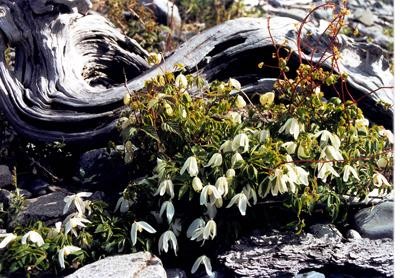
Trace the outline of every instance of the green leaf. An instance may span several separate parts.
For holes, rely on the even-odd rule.
[[[139,130],[143,131],[147,136],[148,136],[153,139],[159,143],[161,143],[161,141],[158,135],[157,131],[154,127],[150,126],[145,126]]]
[[[184,184],[183,187],[182,185],[178,193],[178,200],[181,200],[184,195],[188,190],[189,189],[189,185],[188,184]]]

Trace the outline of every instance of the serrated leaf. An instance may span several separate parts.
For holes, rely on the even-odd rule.
[[[179,135],[180,135],[178,131],[176,129],[176,124],[175,127],[172,123],[170,124],[165,122],[161,124],[161,129],[166,132],[173,133]]]
[[[158,135],[156,130],[151,126],[146,126],[140,129],[142,130],[142,131],[151,138],[158,142],[159,143],[161,143],[161,141]]]

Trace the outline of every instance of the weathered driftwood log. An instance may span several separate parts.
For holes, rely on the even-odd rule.
[[[68,142],[90,142],[95,139],[106,138],[115,127],[115,123],[123,106],[122,99],[128,89],[134,91],[142,88],[145,80],[165,71],[172,71],[176,63],[183,63],[190,72],[200,72],[209,81],[231,77],[239,79],[249,93],[262,90],[271,85],[270,78],[276,78],[277,72],[270,69],[258,69],[257,63],[270,60],[274,50],[272,39],[279,45],[287,41],[287,47],[297,52],[295,20],[283,17],[273,17],[270,21],[270,35],[267,29],[267,20],[262,18],[245,18],[232,20],[208,30],[187,41],[166,58],[162,64],[151,68],[145,60],[148,54],[138,43],[121,34],[102,16],[87,12],[90,5],[90,0],[0,0],[0,108],[18,132],[32,139],[44,141],[62,140]],[[383,86],[391,86],[393,81],[388,62],[382,57],[380,47],[355,42],[344,36],[340,36],[342,57],[338,66],[350,75],[348,82],[355,97],[369,95],[360,103],[367,115],[379,114],[375,121],[391,128],[392,110],[384,110],[375,104],[378,100],[393,103],[392,89],[383,89],[372,94],[368,93]],[[306,26],[314,34],[310,37],[303,35],[304,39],[318,49],[312,59],[318,61],[321,55],[331,55],[324,51],[330,39],[317,35],[322,31],[316,26]],[[9,47],[15,48],[15,60],[12,68],[6,61],[5,50]],[[308,48],[301,50],[305,60],[311,59]],[[324,65],[330,67],[327,60]]]
[[[261,236],[252,236],[241,240],[233,246],[231,250],[220,256],[219,258],[223,264],[239,276],[250,277],[293,277],[297,274],[314,270],[327,273],[342,273],[353,274],[348,277],[392,277],[394,273],[393,260],[393,239],[387,239],[373,240],[366,238],[340,241],[335,238],[318,238],[310,234],[306,234],[301,236],[296,235],[291,232],[285,233],[272,232]]]

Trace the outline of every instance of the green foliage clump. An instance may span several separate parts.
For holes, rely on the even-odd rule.
[[[162,43],[171,38],[171,31],[169,27],[158,24],[152,11],[136,0],[98,0],[94,2],[94,9],[106,15],[110,20],[114,24],[124,32],[128,36],[134,39],[144,48],[149,51],[164,51],[167,46]],[[131,15],[127,17],[124,16],[124,11]]]
[[[346,196],[364,197],[376,188],[381,194],[390,191],[391,186],[385,177],[390,173],[392,165],[392,133],[380,126],[370,124],[354,101],[344,101],[335,96],[327,100],[317,84],[333,86],[341,76],[322,69],[312,70],[311,65],[301,65],[294,80],[286,78],[278,80],[273,91],[250,96],[243,93],[239,82],[233,78],[224,83],[216,81],[208,84],[198,76],[167,72],[148,82],[143,90],[126,96],[124,100],[130,110],[120,121],[126,149],[126,160],[138,164],[142,161],[149,161],[155,164],[154,170],[145,180],[152,185],[159,200],[159,218],[170,237],[172,246],[161,236],[159,252],[168,252],[168,246],[176,252],[177,238],[185,236],[174,232],[174,224],[181,223],[180,229],[186,231],[186,237],[201,243],[217,238],[217,232],[223,220],[216,214],[237,207],[237,219],[248,214],[248,207],[255,206],[261,200],[282,200],[285,207],[295,212],[298,219],[295,224],[298,233],[304,226],[304,215],[311,214],[316,205],[322,206],[334,221],[346,201]],[[280,68],[286,69],[286,61],[282,58]]]

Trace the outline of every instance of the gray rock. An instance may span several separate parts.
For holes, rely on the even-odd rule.
[[[326,238],[334,240],[341,240],[343,237],[339,230],[332,224],[315,224],[311,226],[309,228],[311,234],[318,238]]]
[[[16,219],[12,221],[10,225],[14,227],[17,225],[26,225],[30,222],[41,220],[42,221],[49,225],[51,225],[60,220],[64,218],[63,211],[65,204],[64,199],[68,194],[65,192],[58,191],[60,192],[55,192],[35,198],[26,200],[26,204],[24,209],[17,215]]]
[[[367,26],[372,26],[374,23],[375,19],[375,15],[370,10],[366,8],[361,8],[363,9],[356,9],[353,14],[354,19],[355,19]]]
[[[351,229],[347,231],[346,235],[347,239],[359,239],[363,238],[361,236],[356,230]]]
[[[121,179],[122,179],[126,176],[125,169],[125,164],[119,152],[112,150],[110,151],[105,148],[100,148],[98,149],[94,149],[86,152],[81,155],[79,163],[79,176],[83,185],[96,185],[96,189],[103,187],[101,186],[111,187],[114,185],[120,184]]]
[[[315,271],[310,271],[312,272],[303,273],[295,275],[294,278],[325,278],[325,275],[319,272]]]
[[[173,3],[171,1],[165,0],[140,0],[141,3],[146,6],[152,9],[156,17],[158,22],[165,25],[172,26],[172,29],[179,30],[181,25],[181,19],[178,7]]]
[[[72,274],[67,276],[67,278],[110,278],[108,277],[117,278],[135,277],[146,278],[166,278],[167,276],[160,259],[148,252],[139,252],[134,254],[111,256],[85,266],[76,271]]]
[[[45,195],[47,192],[48,194],[49,185],[50,187],[49,183],[39,178],[37,178],[30,182],[28,186],[27,187],[34,195],[38,196]]]
[[[5,189],[0,189],[0,203],[3,203],[3,205],[8,206],[10,202],[11,198],[11,192]]]
[[[354,216],[355,228],[359,231],[362,236],[374,239],[383,238],[393,238],[394,221],[393,216],[394,206],[394,202],[387,201],[372,207],[362,209]]]
[[[166,273],[168,278],[187,278],[186,272],[182,269],[176,268],[172,268],[174,269],[166,269]]]
[[[0,165],[0,188],[2,188],[12,184],[12,174],[8,166],[6,165]]]
[[[252,277],[293,277],[298,274],[315,270],[320,271],[327,275],[345,272],[345,275],[335,277],[392,277],[394,273],[394,257],[393,240],[388,238],[384,239],[374,239],[363,238],[359,240],[340,241],[328,240],[324,238],[318,238],[309,233],[297,235],[292,232],[276,231],[270,231],[263,234],[245,237],[235,242],[231,249],[218,257],[219,261],[229,270],[234,273],[231,277],[237,276]]]

